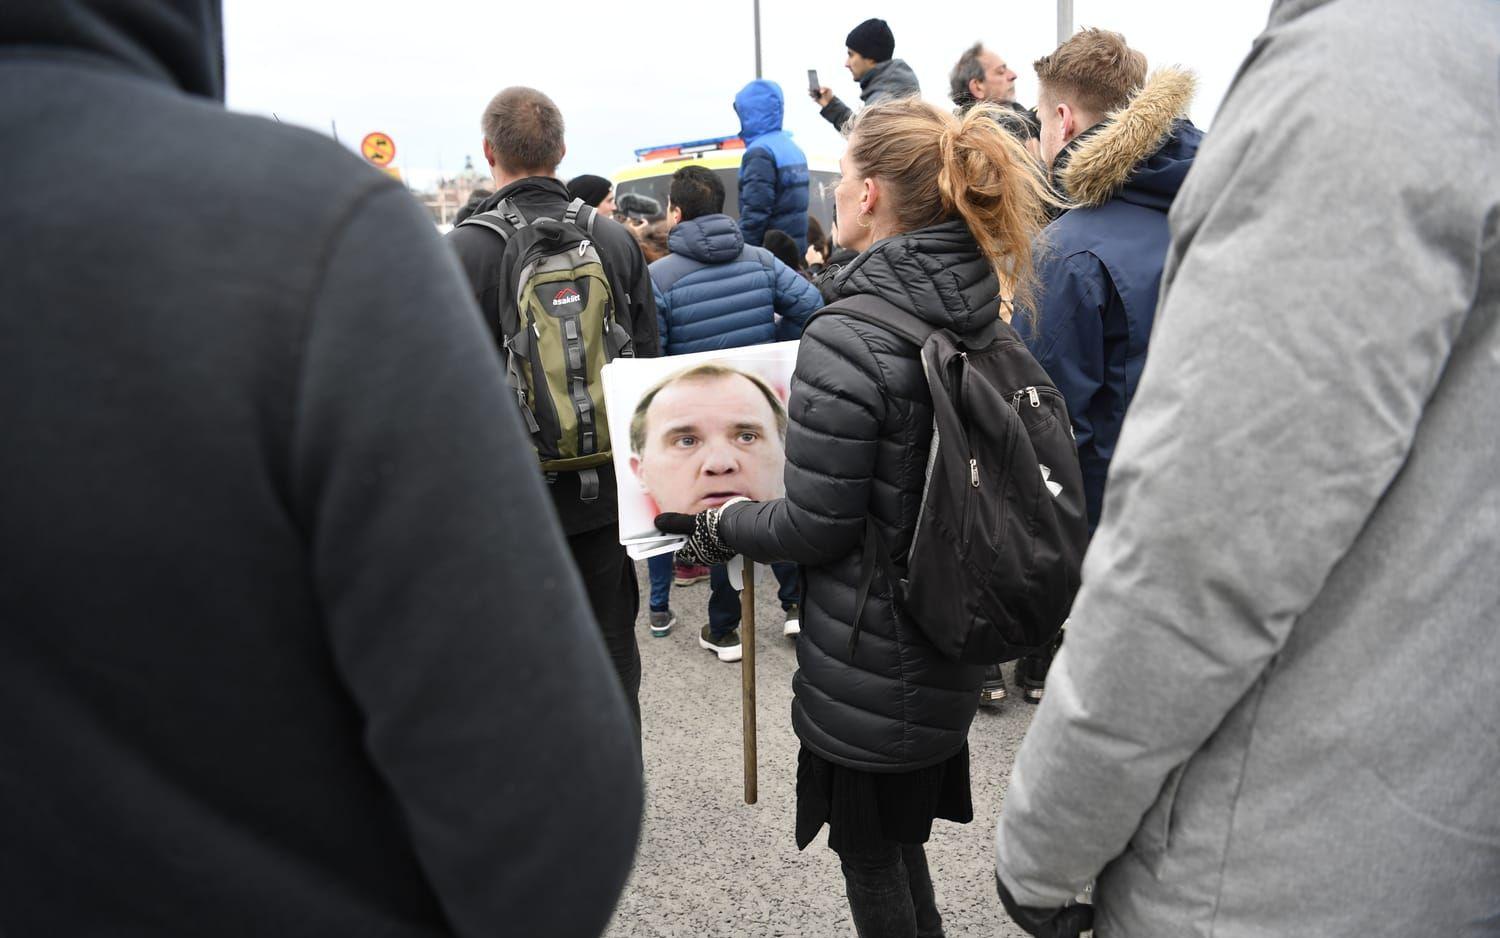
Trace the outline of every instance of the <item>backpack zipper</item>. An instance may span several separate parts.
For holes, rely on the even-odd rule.
[[[1019,408],[1022,397],[1028,397],[1030,405],[1034,408],[1040,407],[1040,397],[1037,386],[1029,386],[1013,393],[1011,397],[1011,401],[1013,408]]]

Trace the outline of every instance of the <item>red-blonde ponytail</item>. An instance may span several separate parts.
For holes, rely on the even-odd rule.
[[[980,104],[960,118],[913,97],[869,107],[854,120],[849,139],[849,159],[862,174],[880,178],[892,191],[897,233],[915,230],[951,220],[963,220],[1000,281],[1003,316],[1013,309],[1034,310],[1033,245],[1047,221],[1047,206],[1058,204],[1040,166],[1002,124],[1015,118],[1000,108]]]

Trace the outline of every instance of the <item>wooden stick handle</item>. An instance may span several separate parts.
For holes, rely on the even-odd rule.
[[[743,556],[743,590],[741,596],[741,615],[740,634],[742,646],[742,707],[743,729],[744,796],[745,804],[755,804],[757,800],[756,680],[755,659],[755,602],[754,563]]]

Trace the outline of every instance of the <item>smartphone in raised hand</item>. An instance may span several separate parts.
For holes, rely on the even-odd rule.
[[[808,88],[810,96],[815,99],[819,98],[821,87],[816,69],[807,69],[808,83]]]

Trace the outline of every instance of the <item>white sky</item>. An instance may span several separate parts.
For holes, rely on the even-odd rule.
[[[564,111],[569,152],[559,172],[564,178],[586,172],[608,175],[633,160],[638,147],[738,133],[732,96],[755,75],[751,0],[638,0],[634,3],[440,0],[419,4],[372,0],[224,0],[228,106],[329,132],[335,120],[340,140],[352,149],[367,131],[391,134],[408,181],[419,187],[462,168],[466,154],[484,175],[478,121],[488,98],[507,85],[529,84],[548,93]],[[787,100],[786,126],[810,156],[837,159],[843,143],[804,92],[809,67],[848,104],[858,107],[858,88],[843,67],[845,35],[868,16],[883,16],[896,36],[895,54],[915,68],[928,101],[947,103],[947,73],[967,44],[982,39],[1018,72],[1018,101],[1035,104],[1036,84],[1031,62],[1055,47],[1056,17],[1054,0],[1007,0],[982,6],[953,0],[876,4],[870,2],[761,0],[763,76],[780,82]],[[1267,20],[1271,0],[1074,0],[1074,25],[1117,29],[1156,66],[1175,63],[1195,70],[1201,79],[1192,118],[1206,128],[1237,68]]]

